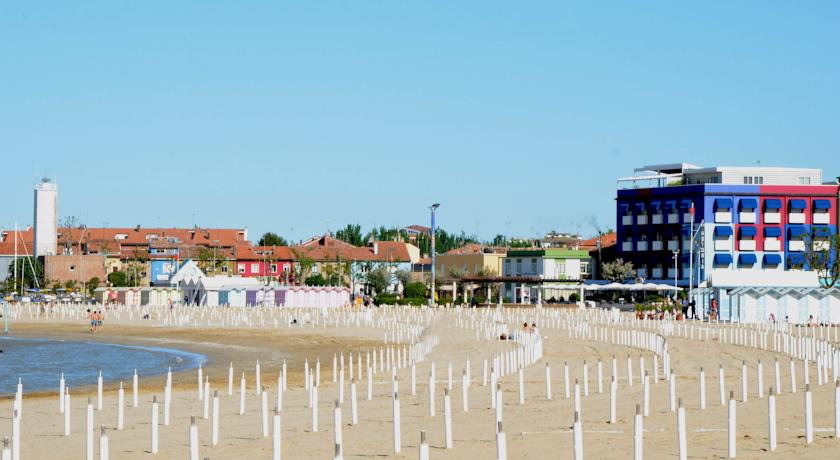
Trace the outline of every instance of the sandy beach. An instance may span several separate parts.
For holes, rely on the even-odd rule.
[[[159,323],[115,321],[100,334],[90,335],[81,321],[22,319],[14,323],[13,334],[20,337],[45,337],[173,347],[207,355],[211,390],[220,392],[220,443],[210,446],[210,419],[203,419],[203,401],[198,400],[196,370],[174,374],[170,425],[160,427],[159,453],[150,454],[150,403],[154,395],[162,400],[164,375],[141,378],[139,407],[131,408],[128,383],[124,430],[116,430],[116,384],[107,385],[103,410],[95,411],[96,441],[100,424],[107,427],[112,458],[188,458],[190,417],[196,415],[201,459],[272,458],[272,439],[261,435],[260,399],[254,385],[256,360],[260,361],[262,384],[268,386],[270,410],[275,406],[279,366],[284,358],[288,367],[288,390],[283,394],[282,423],[282,458],[334,458],[333,410],[339,387],[331,381],[333,353],[354,354],[385,347],[382,327],[337,323],[328,327],[258,328],[161,327]],[[517,373],[503,376],[503,424],[509,459],[568,458],[572,456],[573,401],[564,397],[563,364],[568,363],[571,380],[583,380],[583,362],[588,363],[588,396],[582,396],[581,413],[584,458],[627,458],[633,455],[635,406],[643,402],[643,387],[639,378],[639,357],[644,356],[646,370],[651,373],[650,414],[644,418],[644,458],[678,458],[677,413],[670,411],[668,382],[664,378],[662,357],[658,358],[660,381],[653,384],[652,351],[610,343],[612,332],[631,331],[630,323],[612,326],[592,320],[592,337],[576,337],[570,326],[574,312],[519,310],[505,312],[503,320],[513,332],[522,319],[539,321],[544,357],[524,369],[525,401],[519,405]],[[401,415],[401,453],[394,454],[390,371],[374,373],[373,400],[366,401],[366,376],[358,387],[358,425],[351,426],[348,375],[342,412],[343,458],[417,458],[421,429],[426,431],[432,458],[496,458],[496,441],[489,386],[483,386],[483,359],[518,347],[513,341],[477,340],[476,330],[483,333],[490,311],[439,311],[428,314],[425,336],[435,336],[439,343],[416,367],[417,395],[410,395],[410,368],[397,369]],[[688,458],[727,457],[727,409],[719,404],[718,365],[724,366],[727,394],[733,390],[737,404],[737,458],[836,458],[840,441],[834,437],[835,386],[832,380],[818,386],[816,367],[811,362],[810,379],[814,411],[814,443],[805,444],[803,362],[796,361],[797,394],[790,394],[789,356],[750,346],[732,345],[698,335],[666,337],[677,391],[685,406]],[[71,435],[63,437],[64,417],[59,413],[58,392],[24,393],[21,455],[22,459],[85,458],[85,401],[96,396],[95,381],[89,387],[71,390]],[[309,392],[303,389],[303,359],[312,364],[320,357],[322,369],[318,403],[318,432],[312,432],[312,416],[308,404]],[[774,360],[778,357],[781,367],[781,393],[776,397],[778,448],[768,452],[768,391],[774,384]],[[453,449],[444,449],[443,394],[450,362],[455,380],[451,393]],[[617,423],[609,423],[609,387],[613,355],[617,360]],[[0,436],[11,436],[12,398],[0,399]],[[436,367],[436,415],[428,416],[428,376],[433,362]],[[467,358],[470,362],[469,412],[462,410],[461,377]],[[245,372],[247,382],[246,413],[238,416],[240,372]],[[748,363],[748,401],[741,402],[741,361]],[[699,368],[705,369],[706,409],[699,408]],[[227,395],[227,368],[232,361],[236,374],[234,395]],[[553,400],[546,400],[545,363],[551,366]],[[763,398],[758,396],[757,360],[763,363]],[[597,360],[602,361],[603,393],[598,393]],[[632,357],[634,380],[630,387],[627,372],[627,356]],[[686,323],[700,331],[704,324]]]

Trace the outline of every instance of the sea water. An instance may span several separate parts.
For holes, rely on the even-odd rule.
[[[173,373],[196,367],[206,362],[206,356],[175,349],[155,347],[112,344],[96,342],[68,341],[45,339],[26,339],[0,336],[0,395],[15,393],[18,378],[22,379],[24,392],[57,390],[60,374],[64,373],[66,383],[70,388],[96,384],[100,370],[106,382],[123,381],[129,389],[135,368],[141,378],[157,374],[165,374],[171,365]]]

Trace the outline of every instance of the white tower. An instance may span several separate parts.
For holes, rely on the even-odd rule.
[[[34,193],[34,248],[35,256],[55,255],[57,251],[57,185],[49,180],[48,178],[44,178],[40,183],[36,185]]]

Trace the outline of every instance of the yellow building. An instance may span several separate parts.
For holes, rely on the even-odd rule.
[[[500,276],[502,272],[502,263],[506,253],[506,249],[479,245],[481,244],[470,243],[442,254],[437,255],[435,264],[436,276],[439,280],[458,279],[464,277],[489,276]]]

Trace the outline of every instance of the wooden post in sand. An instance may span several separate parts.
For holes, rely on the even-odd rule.
[[[197,380],[198,394],[198,398],[200,401],[204,399],[203,385],[204,383],[203,374],[203,370],[201,366],[201,364],[199,364],[197,371]]]
[[[597,384],[598,392],[599,394],[603,393],[603,364],[600,358],[599,357],[597,364]]]
[[[763,365],[760,358],[757,363],[757,387],[758,399],[762,399],[764,394],[763,375]]]
[[[215,446],[218,442],[219,436],[219,406],[218,391],[216,390],[213,395],[213,406],[211,426],[211,445]]]
[[[0,451],[0,460],[12,460],[12,456],[11,451],[9,448],[9,438],[4,436],[3,441],[2,451]],[[428,456],[427,459],[428,460]]]
[[[239,410],[239,415],[244,415],[245,411],[245,397],[246,385],[245,374],[246,373],[242,372],[240,382],[240,387]]]
[[[273,426],[272,449],[272,460],[281,460],[281,417],[279,408],[275,408],[273,419]]]
[[[59,384],[59,412],[63,414],[64,412],[64,408],[65,386],[65,382],[64,373],[62,372],[60,377]]]
[[[100,460],[109,460],[109,440],[107,435],[105,426],[102,424],[100,434],[100,443],[99,456]]]
[[[638,404],[634,407],[636,408],[635,414],[634,425],[634,460],[642,460],[643,456],[643,418],[640,412],[640,407]]]
[[[429,460],[429,447],[427,443],[426,436],[426,431],[421,429],[420,436],[420,441],[418,449],[418,454],[419,460]]]
[[[794,361],[791,359],[789,362],[790,386],[791,384],[791,393],[795,394],[796,392],[796,374]]]
[[[351,378],[350,388],[351,410],[351,425],[355,426],[358,422],[357,411],[357,397],[356,382],[355,378]]]
[[[719,388],[720,406],[726,406],[725,393],[725,386],[724,371],[722,365],[723,364],[719,364]]]
[[[157,400],[157,396],[153,396],[153,401],[151,407],[151,450],[152,454],[156,454],[158,451],[158,425],[159,409]]]
[[[565,399],[569,399],[570,397],[570,385],[569,370],[568,363],[564,361],[564,395]]]
[[[580,413],[576,410],[574,414],[573,433],[573,456],[574,460],[583,460],[583,449],[582,430]]]
[[[777,442],[776,437],[776,409],[774,388],[772,386],[769,390],[768,405],[768,416],[769,438],[769,451],[775,451]]]
[[[671,370],[669,376],[669,404],[671,413],[676,411],[676,390],[675,385],[676,381],[673,370]]]
[[[66,387],[65,389],[64,406],[65,404],[64,411],[64,436],[70,436],[70,411],[71,407],[70,400],[69,387]]]
[[[524,370],[521,365],[518,370],[518,378],[519,400],[519,404],[524,406]]]
[[[261,408],[262,430],[262,437],[266,439],[269,435],[269,423],[268,400],[268,392],[266,389],[262,389],[260,394],[261,398]]]
[[[233,365],[231,361],[229,368],[228,377],[228,396],[232,396],[233,394],[233,386],[234,374]]]
[[[728,441],[728,458],[736,458],[736,404],[734,396],[734,391],[730,391],[729,400],[727,429],[728,433],[727,437]]]
[[[840,380],[835,380],[835,404],[834,413],[835,435],[835,439],[840,439]]]
[[[677,419],[678,445],[678,454],[680,460],[687,460],[686,426],[685,415],[685,411],[681,397],[678,402]]]
[[[334,413],[334,441],[336,446],[338,446],[338,450],[337,454],[339,457],[343,457],[343,446],[342,425],[341,408],[339,400],[335,400]]]
[[[139,390],[138,386],[139,380],[136,368],[133,375],[132,389],[133,395],[132,407],[137,408],[139,403],[138,398],[139,397],[138,390]]]
[[[198,432],[198,428],[196,424],[196,420],[195,416],[191,416],[189,431],[189,452],[190,460],[199,460]]]
[[[101,411],[103,404],[103,380],[102,373],[100,370],[97,380],[97,411]]]
[[[551,373],[550,366],[548,362],[546,362],[545,371],[546,396],[547,401],[552,399],[551,377]]]
[[[805,384],[805,427],[806,445],[810,445],[813,441],[813,419],[812,396],[810,389],[810,384]]]
[[[117,415],[117,430],[122,430],[124,427],[124,408],[125,404],[124,397],[124,391],[123,384],[124,383],[120,382],[120,386],[118,392]]]
[[[203,383],[204,387],[203,412],[203,419],[208,419],[209,415],[209,407],[211,396],[210,398],[209,376],[205,376],[205,382]]]
[[[263,390],[261,383],[261,369],[260,365],[259,360],[256,360],[255,369],[255,382],[256,392],[259,396]],[[320,371],[320,362],[318,362],[318,368]]]
[[[94,418],[93,405],[90,398],[88,398],[86,414],[85,434],[86,444],[86,460],[93,460],[94,454]],[[19,446],[19,442],[15,442],[12,447]]]
[[[503,422],[499,421],[497,423],[496,437],[497,455],[497,460],[507,460],[506,451],[506,443],[505,434],[503,430],[502,423]]]
[[[701,366],[699,376],[699,390],[700,408],[701,410],[705,409],[706,404],[705,391],[705,375],[704,368]]]
[[[617,387],[616,383],[615,376],[611,376],[610,389],[609,412],[609,423],[614,424],[616,423],[616,399]]]
[[[650,399],[650,377],[648,371],[645,371],[643,382],[643,414],[644,418],[649,416]]]
[[[462,403],[462,408],[464,412],[469,412],[469,380],[466,368],[462,373],[462,383],[461,387]]]
[[[393,399],[393,408],[392,412],[393,418],[393,441],[394,453],[401,453],[401,440],[400,417],[400,403],[397,392],[395,393]]]

